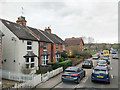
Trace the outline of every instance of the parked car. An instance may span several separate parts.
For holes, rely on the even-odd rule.
[[[103,58],[103,60],[106,60],[107,64],[110,64],[109,60],[109,56],[108,55],[104,55]]]
[[[108,69],[106,67],[96,66],[93,70],[93,71],[91,75],[91,79],[92,83],[94,81],[102,81],[107,83],[110,84],[110,75]]]
[[[83,68],[77,67],[67,67],[69,68],[65,69],[64,73],[62,74],[62,78],[61,76],[63,82],[66,81],[72,81],[79,84],[80,80],[84,77],[85,77],[85,70],[81,69]]]
[[[116,54],[117,55],[113,55],[112,58],[115,59],[119,59],[118,55]]]
[[[109,71],[109,68],[106,60],[100,60],[98,61],[97,62],[97,66],[105,67],[108,68]]]
[[[82,68],[92,68],[93,66],[93,62],[90,60],[84,60],[82,66]]]

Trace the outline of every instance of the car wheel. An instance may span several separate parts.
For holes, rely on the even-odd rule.
[[[106,83],[109,84],[110,84],[110,80],[109,82]]]

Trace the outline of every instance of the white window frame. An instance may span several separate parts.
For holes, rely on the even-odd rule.
[[[27,62],[25,61],[25,65],[28,64],[30,66],[27,68],[32,69],[36,68],[35,67],[35,57],[28,57],[27,58],[24,59],[26,60],[28,58],[29,60],[29,62]],[[34,67],[31,68],[31,64],[34,64]],[[33,58],[34,58],[34,61],[32,62],[31,63],[32,59]]]
[[[63,43],[63,50],[65,50],[65,45]]]
[[[47,65],[47,60],[49,63],[49,55],[44,55],[46,56],[41,56],[42,60],[42,64],[41,62],[42,65]],[[48,57],[48,58],[47,59],[47,57]]]
[[[27,51],[32,51],[32,41],[27,41]],[[31,45],[28,45],[28,42],[31,42]],[[31,49],[28,49],[28,47],[31,47]]]
[[[61,55],[60,54],[56,54],[55,56],[56,58],[56,62],[60,61],[59,60],[60,57],[61,59]]]

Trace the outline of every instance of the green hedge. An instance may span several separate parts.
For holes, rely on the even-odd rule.
[[[67,61],[59,62],[59,67],[63,67],[63,69],[64,71],[67,67],[72,66],[72,60],[65,60]]]
[[[63,67],[63,69],[64,71],[67,67],[72,66],[72,60],[65,60],[67,61],[59,62],[51,62],[47,64],[50,65],[51,65],[53,70],[59,68],[59,67]]]
[[[47,65],[51,65],[53,70],[57,69],[58,67],[59,69],[59,62],[49,62],[51,63],[47,63]]]

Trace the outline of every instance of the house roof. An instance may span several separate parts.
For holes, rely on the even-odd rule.
[[[37,57],[37,55],[35,55],[32,51],[28,51],[26,55],[25,54],[24,58],[29,57]]]
[[[51,34],[62,44],[68,44],[64,41],[59,37],[55,34]]]
[[[80,45],[81,39],[82,41],[84,46],[84,43],[82,39],[83,38],[68,38],[64,40],[66,41],[65,42],[69,45]]]
[[[33,35],[28,32],[28,30],[21,25],[16,23],[11,22],[6,20],[0,19],[5,26],[13,33],[20,39],[23,40],[32,40],[37,41],[37,38],[33,36]]]
[[[41,33],[38,29],[26,26],[29,28],[29,29],[37,35],[40,36],[40,41],[45,42],[50,42],[51,44],[51,41]]]
[[[55,43],[59,44],[62,43],[58,40],[56,39],[55,38],[52,34],[45,31],[39,30],[44,34]]]

